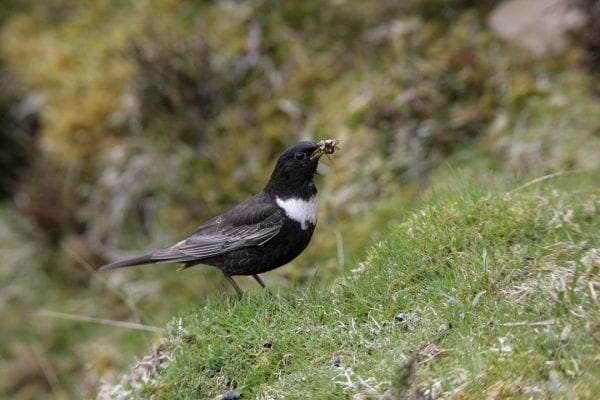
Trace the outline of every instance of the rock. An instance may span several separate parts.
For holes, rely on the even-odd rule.
[[[221,396],[221,400],[240,400],[242,397],[242,395],[240,391],[236,390],[232,390],[225,393]]]
[[[586,23],[587,17],[584,12],[574,6],[570,0],[505,0],[495,7],[489,15],[489,24],[492,30],[498,37],[517,44],[531,51],[539,57],[556,54],[562,51],[568,43],[566,32],[582,27]]]

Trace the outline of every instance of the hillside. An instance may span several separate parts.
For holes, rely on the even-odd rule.
[[[64,0],[3,0],[0,10],[0,378],[0,399],[65,399],[94,397],[103,381],[115,382],[158,343],[168,322],[182,318],[185,328],[202,335],[191,317],[209,305],[211,321],[246,306],[239,317],[251,322],[257,306],[285,311],[327,295],[338,300],[343,324],[365,320],[363,307],[342,302],[341,288],[358,269],[375,270],[398,235],[398,226],[417,222],[420,212],[443,206],[446,199],[454,199],[459,216],[483,199],[512,201],[539,192],[552,200],[552,190],[577,203],[574,193],[592,194],[600,172],[600,11],[599,0],[374,0],[273,1],[107,0],[99,2]],[[208,219],[262,189],[280,151],[299,140],[341,139],[341,150],[322,162],[323,176],[316,177],[320,204],[315,237],[304,253],[288,265],[263,275],[278,301],[264,297],[252,279],[238,279],[250,296],[241,302],[228,298],[230,291],[220,272],[199,266],[177,274],[175,265],[134,268],[103,275],[95,271],[102,264],[179,241]],[[295,378],[280,371],[285,380],[275,382],[270,365],[280,354],[274,337],[270,352],[259,353],[264,365],[247,358],[237,371],[228,371],[223,361],[215,362],[247,397],[260,392],[257,377],[246,376],[250,364],[273,391]],[[414,305],[401,303],[409,287],[398,287],[397,310],[373,315],[379,325],[402,312],[422,323],[432,316],[420,308],[435,300],[416,294],[440,277],[415,274]],[[398,367],[426,340],[415,336],[414,349],[401,345],[387,374],[351,367],[363,379],[373,378],[384,392]],[[440,379],[444,394],[453,389],[452,383],[426,369],[450,359],[450,350],[417,369],[418,384]],[[462,303],[493,301],[494,287],[465,294]],[[218,372],[201,383],[215,396],[233,385],[218,381]],[[572,321],[516,331],[576,329]],[[445,247],[431,245],[426,257],[450,257]],[[508,195],[522,183],[548,176],[552,178]],[[493,250],[476,247],[479,259],[495,260]],[[173,385],[164,371],[159,386],[171,394]],[[395,259],[405,275],[417,265]],[[340,366],[351,368],[346,353],[340,353]],[[456,290],[470,290],[469,280],[456,283]],[[560,385],[572,382],[557,368]],[[416,248],[396,243],[407,255]],[[335,360],[330,344],[321,351]],[[523,198],[525,209],[537,200]],[[435,331],[445,323],[433,318]],[[436,345],[448,350],[453,346],[437,341]],[[463,382],[472,380],[473,366]],[[554,371],[548,363],[542,373]]]
[[[438,193],[399,224],[390,227],[384,240],[371,249],[367,258],[328,289],[313,286],[275,294],[257,293],[243,297],[209,298],[174,319],[159,347],[116,386],[105,385],[98,398],[218,398],[332,398],[432,399],[441,398],[548,398],[591,399],[600,389],[600,328],[600,312],[597,293],[600,289],[600,193],[597,176],[567,176],[527,184],[509,191],[486,191],[466,186],[448,193]]]

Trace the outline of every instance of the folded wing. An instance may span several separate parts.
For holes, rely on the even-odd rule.
[[[168,248],[152,252],[150,256],[152,262],[191,262],[224,254],[244,247],[261,245],[273,238],[280,230],[284,221],[284,212],[277,206],[269,202],[255,202],[244,202],[225,214],[209,221],[195,232],[188,238]]]

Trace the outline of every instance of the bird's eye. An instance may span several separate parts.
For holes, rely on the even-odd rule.
[[[302,152],[299,152],[295,153],[295,159],[299,161],[304,160],[306,158],[306,154]]]

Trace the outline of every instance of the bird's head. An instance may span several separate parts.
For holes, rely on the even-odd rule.
[[[320,157],[324,154],[332,154],[337,148],[338,141],[334,139],[329,139],[318,142],[308,141],[301,142],[289,147],[282,153],[278,159],[274,170],[266,189],[268,191],[277,192],[276,194],[283,194],[287,191],[303,190],[305,186],[312,184],[313,176],[316,171]]]

